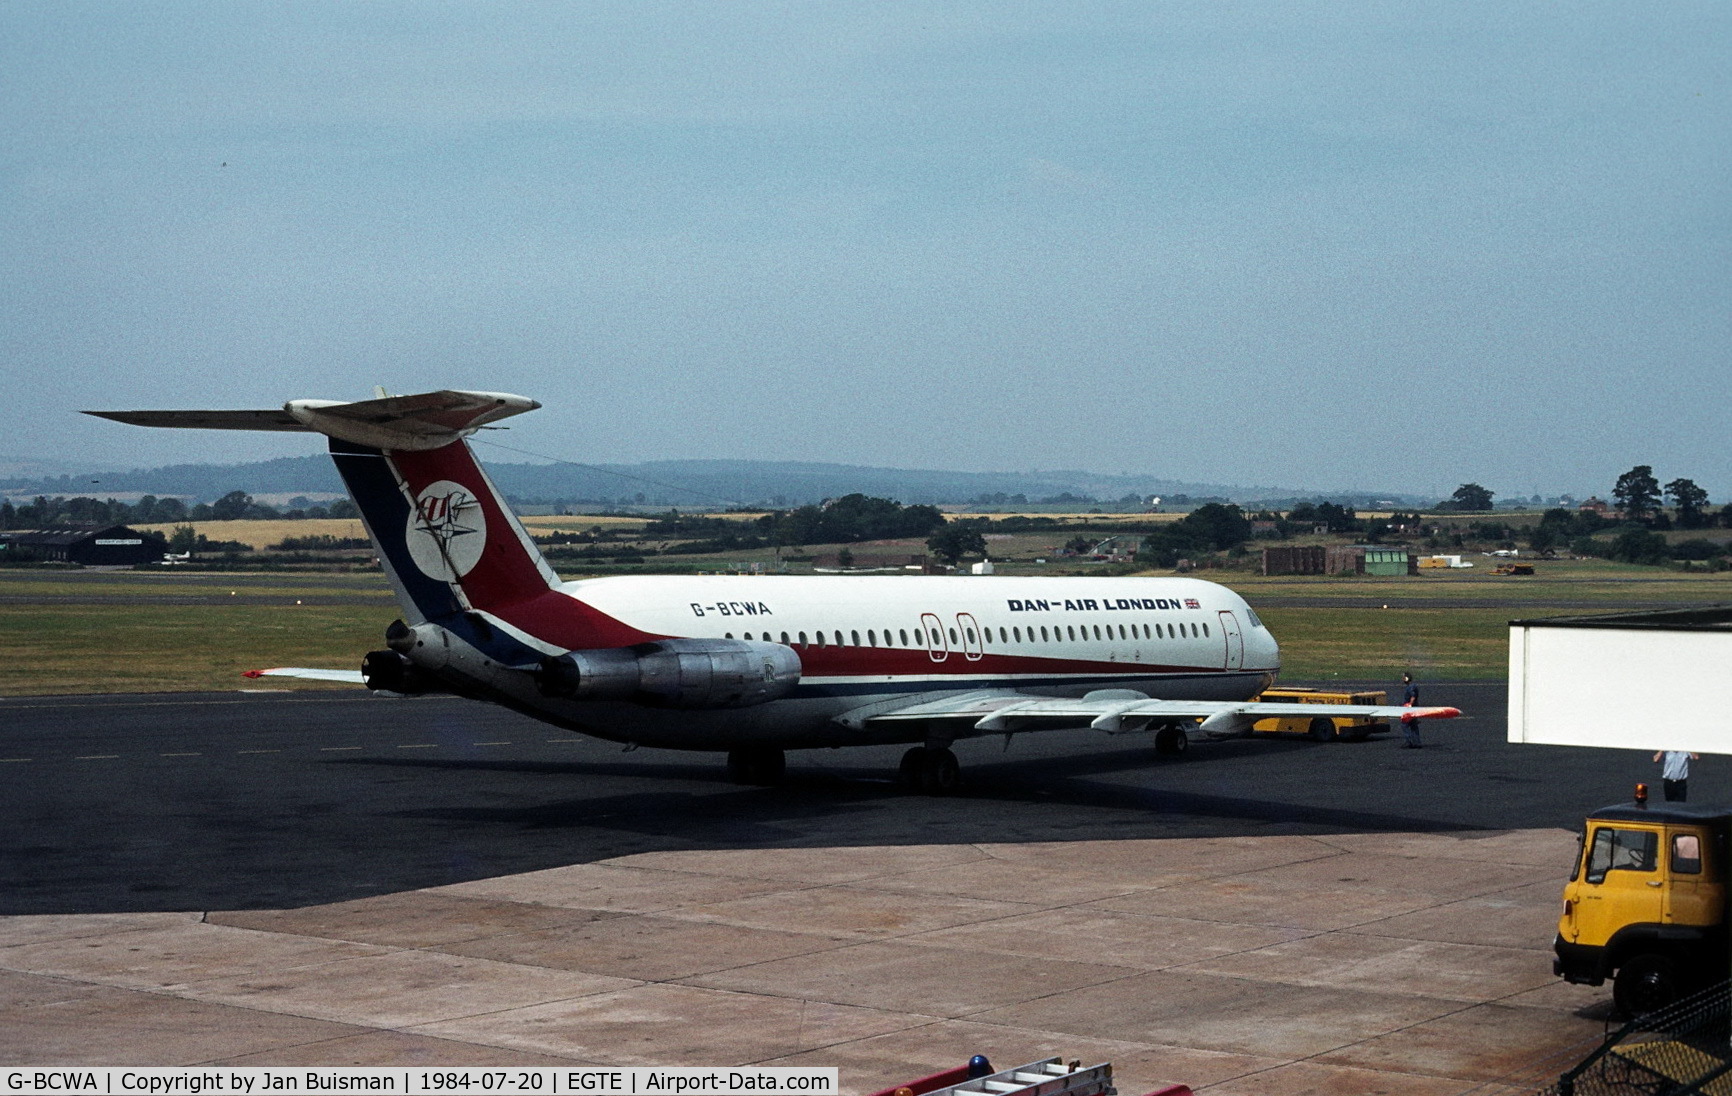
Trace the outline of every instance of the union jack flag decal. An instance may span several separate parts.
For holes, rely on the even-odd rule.
[[[1185,606],[1190,609],[1201,609],[1200,601],[1197,599],[1186,598],[1185,601]]]

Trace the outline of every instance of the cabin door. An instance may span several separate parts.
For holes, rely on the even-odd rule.
[[[1230,611],[1220,611],[1218,615],[1224,644],[1225,644],[1223,668],[1227,670],[1237,670],[1243,667],[1244,646],[1242,633],[1234,613]]]

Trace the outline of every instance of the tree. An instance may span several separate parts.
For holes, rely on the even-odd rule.
[[[947,564],[954,566],[963,555],[986,555],[987,548],[985,539],[979,528],[958,523],[947,523],[944,527],[935,532],[927,539],[926,544],[929,550]]]
[[[234,520],[244,517],[249,509],[254,505],[254,499],[244,491],[238,490],[226,494],[212,503],[210,509],[214,520]]]
[[[1440,505],[1440,509],[1469,512],[1493,510],[1494,493],[1476,483],[1467,483],[1459,486],[1448,501]]]
[[[1671,498],[1677,508],[1677,524],[1683,529],[1696,529],[1704,527],[1709,523],[1703,509],[1709,501],[1707,493],[1690,479],[1680,478],[1667,483],[1664,489],[1667,496]]]
[[[1630,528],[1616,536],[1612,542],[1609,555],[1611,559],[1622,562],[1653,565],[1667,562],[1669,555],[1667,542],[1661,534],[1640,528]]]
[[[1613,497],[1626,518],[1632,520],[1643,520],[1655,512],[1660,502],[1661,488],[1653,474],[1651,466],[1638,465],[1618,478],[1612,491]]]
[[[1193,529],[1199,539],[1213,549],[1224,550],[1238,546],[1251,536],[1251,524],[1237,505],[1231,504],[1209,503],[1193,511],[1181,522]]]

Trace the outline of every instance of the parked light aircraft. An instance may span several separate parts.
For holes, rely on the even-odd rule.
[[[960,778],[952,742],[980,735],[1083,728],[1111,733],[1151,731],[1157,754],[1181,754],[1190,728],[1210,737],[1245,733],[1258,718],[1316,714],[1315,706],[1252,702],[1278,675],[1278,644],[1243,598],[1221,585],[1189,578],[1087,578],[828,576],[625,576],[561,582],[476,461],[465,439],[488,424],[541,406],[519,395],[450,390],[353,402],[296,399],[279,410],[87,412],[111,420],[149,426],[322,432],[404,611],[357,672],[282,668],[261,673],[352,681],[393,693],[449,692],[496,703],[564,728],[628,744],[727,753],[730,774],[741,783],[772,784],[781,777],[787,749],[911,743],[899,773],[906,785],[934,795],[954,790]],[[1331,714],[1448,719],[1457,709],[1340,705]]]

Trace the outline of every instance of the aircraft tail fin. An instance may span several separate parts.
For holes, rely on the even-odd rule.
[[[510,645],[546,651],[636,641],[602,615],[555,592],[560,581],[462,439],[489,423],[541,406],[536,401],[503,393],[447,391],[355,401],[292,400],[279,411],[141,411],[88,413],[112,420],[145,426],[314,431],[328,435],[331,454],[372,538],[411,623],[468,619],[475,626],[478,612],[511,629]]]

